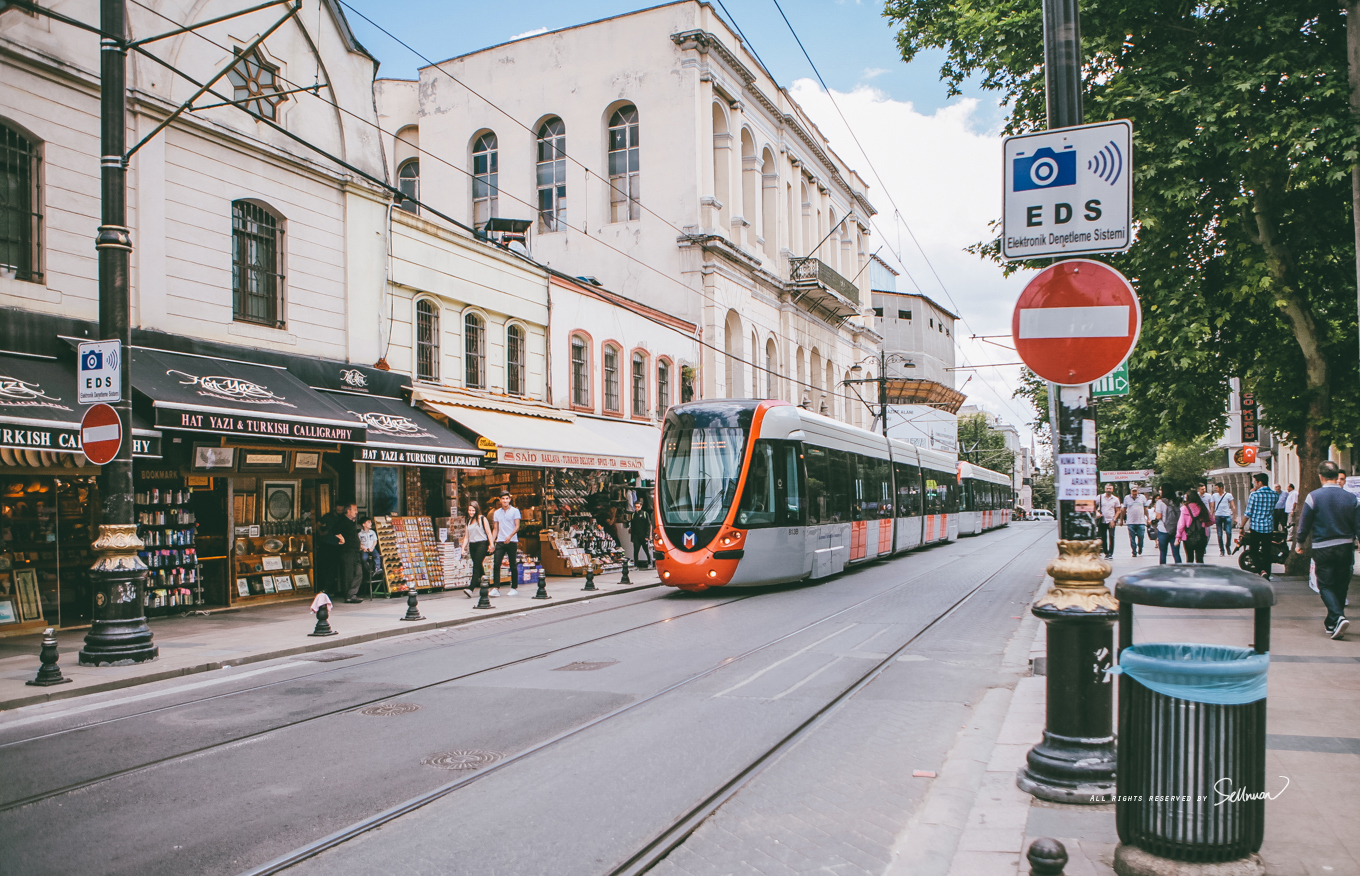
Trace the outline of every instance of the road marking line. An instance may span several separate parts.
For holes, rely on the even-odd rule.
[[[805,647],[759,671],[733,686],[716,694],[713,698],[724,696],[739,688],[756,680],[765,674],[808,651],[820,644],[857,626],[857,623],[852,623]]]
[[[838,656],[786,690],[771,698],[771,701],[780,699],[798,689],[809,682],[818,675],[840,662],[843,658]]]

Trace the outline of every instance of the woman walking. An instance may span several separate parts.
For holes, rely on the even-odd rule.
[[[1206,550],[1209,541],[1208,530],[1214,526],[1214,519],[1197,490],[1186,491],[1184,502],[1176,529],[1177,540],[1185,543],[1186,562],[1203,564]]]
[[[463,551],[470,557],[472,564],[472,573],[470,585],[465,591],[465,595],[471,598],[474,592],[479,590],[484,574],[484,561],[489,549],[489,536],[491,529],[487,520],[483,514],[477,501],[470,501],[467,507],[467,523],[462,544]]]
[[[1159,490],[1158,497],[1154,511],[1157,520],[1156,529],[1160,564],[1166,564],[1168,548],[1170,548],[1175,564],[1179,564],[1182,560],[1176,536],[1181,509],[1174,490],[1164,488]]]

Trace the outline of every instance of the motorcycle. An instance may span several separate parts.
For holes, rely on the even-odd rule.
[[[1287,562],[1289,549],[1286,532],[1276,531],[1269,534],[1270,542],[1267,552],[1271,564],[1283,565]],[[1262,569],[1256,567],[1256,552],[1248,549],[1244,549],[1243,537],[1246,533],[1239,533],[1235,541],[1234,553],[1241,549],[1238,564],[1242,570],[1254,573],[1269,572],[1270,568]]]

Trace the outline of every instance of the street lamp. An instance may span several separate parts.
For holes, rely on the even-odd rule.
[[[881,431],[885,438],[888,436],[887,411],[887,380],[886,369],[889,364],[899,365],[903,368],[916,368],[914,361],[900,353],[889,354],[881,352],[875,357],[869,356],[851,365],[850,372],[857,377],[841,381],[843,385],[851,386],[866,383],[876,383],[878,387],[878,410],[875,415],[881,423]],[[862,378],[858,376],[863,373],[863,363],[876,361],[879,366],[878,377]],[[859,395],[858,390],[853,391],[873,414],[875,409]]]

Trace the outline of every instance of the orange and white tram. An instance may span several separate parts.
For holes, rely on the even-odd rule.
[[[918,447],[803,410],[784,401],[731,399],[687,403],[670,408],[664,423],[656,487],[656,523],[653,547],[662,583],[688,590],[781,583],[833,575],[854,564],[958,537],[963,490],[955,455]]]
[[[1008,525],[1014,505],[1014,492],[1012,480],[1004,474],[962,461],[958,463],[958,479],[962,489],[959,517],[959,536],[977,535],[986,531]]]

